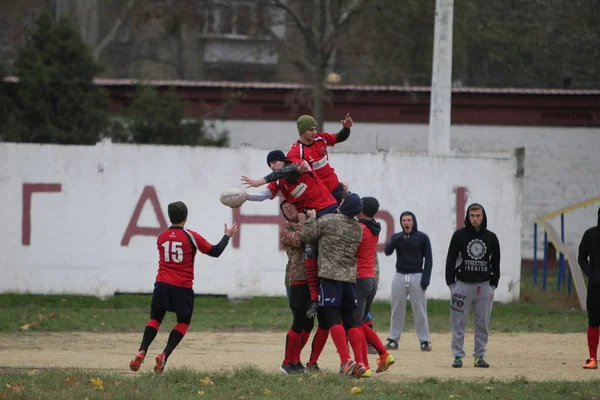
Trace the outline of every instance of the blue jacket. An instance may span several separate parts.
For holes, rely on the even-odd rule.
[[[403,231],[394,234],[385,246],[385,253],[388,257],[396,250],[396,271],[403,274],[422,273],[421,286],[424,290],[429,286],[430,282],[432,267],[432,253],[430,241],[428,235],[418,230],[417,221],[415,215],[411,212],[407,211],[402,213],[400,219],[404,216],[411,215],[413,219],[413,227],[412,231],[407,233]]]

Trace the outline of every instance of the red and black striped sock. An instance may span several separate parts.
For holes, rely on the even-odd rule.
[[[178,345],[185,335],[189,327],[189,324],[181,323],[177,323],[171,332],[168,339],[167,344],[164,350],[164,352],[168,358],[172,352]]]
[[[155,338],[161,323],[154,319],[150,319],[147,324],[144,330],[142,341],[139,350],[143,350],[143,351],[147,352],[149,347]]]
[[[312,301],[317,301],[318,295],[318,269],[317,258],[306,258],[305,261],[306,276],[307,278],[311,300]]]

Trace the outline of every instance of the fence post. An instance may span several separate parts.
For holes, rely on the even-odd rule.
[[[537,277],[538,273],[537,269],[538,265],[537,254],[537,223],[534,223],[534,231],[533,238],[534,242],[533,249],[533,287],[536,287],[537,283]]]
[[[565,282],[565,256],[563,252],[559,252],[558,272],[557,281],[557,291],[560,291],[561,287]],[[560,214],[561,232],[561,240],[564,244],[564,213]]]
[[[547,233],[544,229],[544,254],[543,267],[542,276],[543,274],[542,290],[545,291],[546,289],[547,282],[548,250],[548,242]]]

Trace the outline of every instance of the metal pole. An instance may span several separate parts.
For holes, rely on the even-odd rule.
[[[548,251],[548,244],[547,233],[548,232],[544,231],[544,252],[543,269],[542,273],[543,275],[542,290],[544,291],[546,290],[547,282],[547,271]]]
[[[559,255],[558,272],[557,287],[557,291],[560,291],[561,287],[564,283],[565,279],[565,257],[564,255],[561,251]],[[561,240],[564,244],[564,214],[561,214],[560,220],[561,222]]]
[[[537,223],[534,223],[534,231],[533,238],[534,242],[533,249],[533,287],[536,287],[537,283],[537,277],[538,273],[537,269],[538,265],[537,254]]]
[[[429,134],[428,139],[428,149],[430,155],[450,155],[451,96],[452,78],[453,12],[453,0],[436,0],[434,31],[433,61],[430,106]]]

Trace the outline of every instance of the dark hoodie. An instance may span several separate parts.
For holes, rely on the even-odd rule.
[[[455,231],[451,239],[446,260],[446,281],[447,285],[452,285],[458,280],[465,282],[484,282],[489,281],[491,286],[497,287],[500,276],[500,249],[499,242],[496,235],[491,231],[487,229],[487,216],[484,208],[480,205],[483,215],[483,219],[479,230],[475,230],[469,219],[469,212],[474,203],[467,208],[465,219],[465,227],[459,229]]]
[[[578,262],[583,272],[588,278],[588,289],[587,293],[588,299],[588,303],[595,304],[600,304],[600,208],[598,211],[598,216],[597,225],[586,230],[581,240],[578,253]]]
[[[377,247],[381,228],[380,223],[373,219],[359,219],[363,232],[362,240],[356,252],[357,270],[358,279],[371,278],[375,278],[375,268]]]
[[[416,217],[411,211],[404,211],[400,217],[400,223],[403,215],[411,215],[413,219],[413,227],[411,232],[400,232],[393,235],[385,246],[385,255],[389,256],[396,250],[396,271],[403,274],[422,273],[421,286],[424,290],[429,286],[430,282],[432,267],[432,253],[430,241],[428,235],[418,230],[418,226]]]

